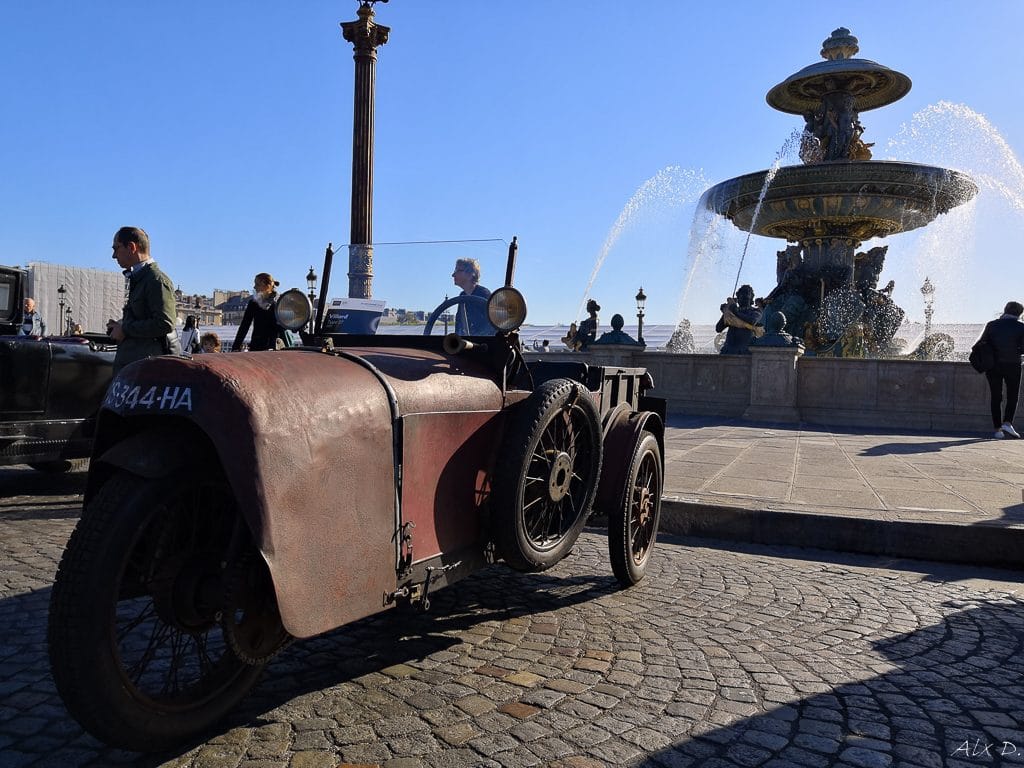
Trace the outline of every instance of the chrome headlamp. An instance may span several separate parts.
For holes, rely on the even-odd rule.
[[[275,316],[279,326],[290,331],[297,331],[307,325],[312,315],[312,305],[308,296],[295,287],[286,291],[279,296],[275,309]]]
[[[517,289],[510,287],[502,287],[492,293],[487,304],[487,313],[490,323],[500,331],[509,332],[517,329],[525,322],[527,309],[525,299]]]

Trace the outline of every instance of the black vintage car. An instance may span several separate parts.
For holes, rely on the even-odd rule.
[[[0,465],[27,464],[40,471],[65,472],[85,465],[90,452],[98,409],[111,380],[115,346],[108,336],[91,334],[69,337],[41,337],[17,335],[22,323],[26,273],[21,270],[0,266]]]

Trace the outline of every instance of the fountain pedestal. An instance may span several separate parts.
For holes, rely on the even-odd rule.
[[[844,237],[817,237],[801,240],[803,262],[810,270],[819,273],[829,268],[833,268],[844,273],[844,285],[852,285],[855,265],[855,256],[859,241]]]
[[[802,346],[776,347],[750,347],[751,358],[750,401],[742,416],[744,420],[790,423],[801,422],[801,417],[798,402],[798,389],[797,362],[803,354]]]

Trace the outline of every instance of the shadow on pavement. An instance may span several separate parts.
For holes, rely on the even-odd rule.
[[[935,452],[939,452],[945,449],[964,446],[975,443],[988,442],[988,438],[967,438],[956,440],[940,440],[929,442],[891,442],[872,446],[861,451],[859,455],[864,456],[898,455],[903,454],[917,454]]]
[[[1024,628],[1024,602],[1007,598],[946,605],[960,609],[936,623],[873,642],[872,646],[892,668],[884,673],[823,687],[822,691],[773,704],[759,699],[749,705],[766,711],[716,727],[706,724],[717,717],[714,708],[696,696],[666,705],[666,713],[693,723],[685,737],[634,764],[650,767],[764,765],[847,766],[1011,764],[1024,760],[1024,731],[1016,717],[1024,707],[1024,691],[1019,684],[1024,668],[1021,657]]]
[[[1011,525],[1024,524],[1024,503],[1020,503],[1004,507],[1002,511],[1003,513],[998,522],[1002,522]]]
[[[613,576],[558,577],[545,574],[519,574],[495,565],[431,596],[431,612],[396,609],[367,618],[328,633],[294,643],[270,663],[253,693],[230,715],[218,724],[213,737],[234,727],[257,727],[265,722],[262,715],[305,694],[332,688],[396,665],[414,662],[464,641],[458,634],[485,622],[503,622],[527,615],[557,610],[620,590]],[[41,751],[47,765],[128,765],[151,768],[170,763],[206,741],[201,740],[168,752],[142,755],[108,747],[84,732],[65,710],[50,676],[46,639],[50,587],[0,600],[0,616],[19,616],[18,621],[0,628],[0,652],[18,652],[18,682],[0,681],[0,742],[5,743],[43,725],[36,714],[18,714],[25,707],[47,711],[46,733],[63,737],[61,742]]]
[[[0,499],[17,496],[83,495],[88,475],[86,470],[64,473],[49,473],[37,471],[20,465],[16,467],[0,467]]]
[[[76,500],[65,503],[48,501],[33,504],[20,501],[15,504],[10,504],[0,501],[0,520],[39,520],[76,519],[80,516],[82,505],[80,500]]]

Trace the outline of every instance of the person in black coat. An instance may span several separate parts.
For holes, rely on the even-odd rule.
[[[232,351],[240,351],[251,326],[252,326],[252,336],[248,347],[250,351],[275,350],[280,330],[275,317],[275,309],[278,295],[275,289],[280,284],[267,273],[258,273],[254,280],[254,294],[247,305],[239,328],[232,346]]]
[[[1002,317],[987,323],[979,341],[987,341],[993,349],[996,366],[985,374],[989,384],[991,396],[991,412],[995,439],[1001,439],[1006,436],[1021,438],[1012,424],[1017,404],[1021,379],[1021,356],[1024,352],[1024,324],[1020,320],[1024,307],[1020,302],[1011,301],[1006,304]],[[1000,409],[1005,384],[1006,402],[1000,419]]]

